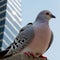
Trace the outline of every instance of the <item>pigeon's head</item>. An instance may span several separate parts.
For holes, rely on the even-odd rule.
[[[40,18],[50,20],[52,18],[57,18],[48,10],[44,10],[39,13],[37,18]]]

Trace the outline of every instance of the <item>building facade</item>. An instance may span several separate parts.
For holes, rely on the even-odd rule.
[[[2,0],[0,1],[0,4],[2,3],[4,3],[4,4],[2,4],[2,6],[0,5],[0,9],[2,9],[2,11],[0,12],[0,16],[1,18],[0,18],[0,23],[1,21],[4,21],[2,22],[2,25],[0,24],[1,27],[3,26],[3,28],[2,28],[2,32],[0,31],[0,34],[3,34],[0,36],[1,38],[0,40],[2,41],[0,42],[1,43],[0,46],[2,50],[6,49],[14,40],[16,38],[17,34],[18,34],[21,27],[21,21],[23,20],[21,18],[22,17],[22,14],[21,14],[22,13],[22,10],[21,10],[21,0]],[[1,7],[4,7],[4,8]],[[4,8],[6,8],[4,9]],[[3,24],[4,23],[4,24]],[[2,47],[1,46],[2,46]]]

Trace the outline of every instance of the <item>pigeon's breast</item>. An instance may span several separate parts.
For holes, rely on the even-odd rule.
[[[49,44],[51,36],[51,32],[49,26],[46,24],[40,24],[42,25],[38,25],[34,26],[35,37],[34,38],[30,44],[29,46],[31,50],[35,53],[38,52],[42,54],[45,52]]]

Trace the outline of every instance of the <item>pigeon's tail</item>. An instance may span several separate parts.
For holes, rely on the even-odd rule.
[[[0,58],[2,58],[6,55],[9,50],[3,50],[5,51],[0,51]]]
[[[11,47],[13,43],[8,47],[7,46],[6,50],[2,51],[0,51],[0,58],[4,58],[12,56],[12,53],[8,53],[11,49]]]

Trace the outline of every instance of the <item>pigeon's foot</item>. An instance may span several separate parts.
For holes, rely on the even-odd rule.
[[[35,55],[31,52],[25,52],[23,53],[29,57],[31,57],[35,58]]]
[[[48,58],[46,57],[41,55],[38,57],[43,58]]]
[[[42,58],[48,58],[44,56],[39,53],[36,53],[36,57],[39,58],[39,57]]]

